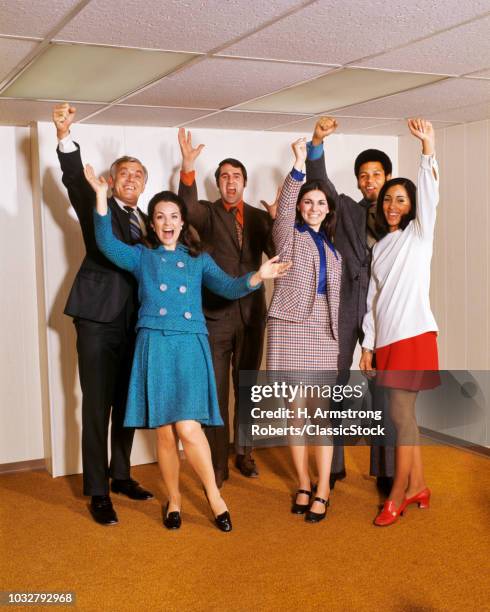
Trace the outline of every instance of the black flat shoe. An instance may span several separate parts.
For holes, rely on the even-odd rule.
[[[305,521],[311,523],[317,523],[321,521],[326,518],[327,508],[329,505],[329,501],[319,497],[313,497],[312,503],[316,501],[321,503],[325,505],[325,513],[318,513],[308,510],[305,515]]]
[[[215,517],[215,523],[218,528],[219,529],[224,532],[228,532],[232,530],[232,525],[230,516],[229,511],[226,511]]]
[[[182,521],[180,511],[173,511],[169,513],[168,512],[169,503],[167,502],[166,506],[164,510],[164,516],[163,523],[166,528],[173,530],[181,528]]]
[[[118,524],[118,519],[109,495],[103,495],[101,496],[92,496],[89,506],[90,511],[93,518],[97,523],[106,526]]]
[[[304,504],[300,504],[296,502],[296,497],[300,494],[307,495],[311,500],[312,491],[302,489],[298,489],[295,494],[295,500],[291,507],[291,513],[299,515],[304,514],[309,508],[310,503]]]
[[[138,482],[132,479],[121,480],[113,479],[111,484],[111,488],[112,492],[121,494],[125,495],[131,499],[144,501],[145,500],[153,499],[154,497],[152,493],[146,490],[140,486]]]

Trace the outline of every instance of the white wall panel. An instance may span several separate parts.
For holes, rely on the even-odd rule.
[[[0,268],[0,285],[2,289],[2,299],[0,303],[0,324],[2,349],[0,355],[0,464],[44,458],[37,320],[37,304],[32,197],[31,189],[29,128],[0,127],[0,180],[3,192],[0,201],[0,243],[1,247]]]

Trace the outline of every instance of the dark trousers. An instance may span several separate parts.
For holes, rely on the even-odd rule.
[[[126,400],[134,346],[134,320],[125,307],[117,319],[109,323],[100,323],[78,318],[74,322],[77,332],[77,346],[80,382],[82,391],[82,437],[83,491],[85,495],[105,495],[109,493],[109,478],[126,479],[130,477],[130,456],[135,429],[123,427]],[[111,417],[111,455],[110,466],[108,460],[107,441]]]
[[[251,450],[251,448],[240,446],[238,433],[239,419],[238,403],[239,393],[239,370],[259,370],[262,355],[264,334],[264,326],[247,326],[240,320],[223,319],[225,320],[207,320],[207,324],[215,374],[220,411],[225,427],[206,427],[205,432],[210,445],[214,470],[226,472],[228,465],[228,459],[230,439],[229,430],[229,380],[231,367],[235,401],[234,428],[234,440],[236,453],[243,454]]]
[[[339,341],[340,347],[338,384],[346,385],[349,378],[354,352],[358,341],[362,344],[363,334],[362,330],[348,323],[351,321],[346,319],[340,322],[339,331]],[[370,450],[370,475],[383,477],[384,476],[393,477],[395,469],[395,454],[393,446],[371,445]],[[389,415],[389,409],[388,394],[386,390],[371,383],[367,387],[370,395],[372,409],[382,411],[383,415],[383,424],[390,432],[393,427]],[[331,471],[333,473],[340,473],[345,470],[344,445],[336,444],[334,448]]]

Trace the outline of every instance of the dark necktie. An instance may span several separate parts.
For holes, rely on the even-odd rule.
[[[135,243],[141,240],[142,236],[142,232],[140,224],[134,208],[128,206],[124,206],[124,208],[127,212],[129,216],[130,226],[130,235],[132,243]]]
[[[243,228],[237,218],[238,210],[236,206],[230,209],[234,217],[237,237],[240,249],[242,248],[243,240]]]

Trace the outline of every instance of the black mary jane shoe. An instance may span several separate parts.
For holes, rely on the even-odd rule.
[[[220,530],[224,532],[228,532],[232,530],[232,525],[230,516],[229,511],[226,511],[216,516],[214,520],[215,524]]]
[[[329,501],[319,497],[314,496],[312,500],[312,503],[316,501],[321,503],[325,505],[325,513],[318,513],[311,511],[311,509],[308,510],[305,515],[305,521],[311,523],[317,523],[321,521],[326,518],[327,510],[329,505]]]
[[[308,496],[311,500],[312,492],[304,489],[298,489],[295,494],[295,499],[291,507],[291,513],[299,515],[304,514],[309,508],[310,503],[304,504],[300,504],[296,502],[296,499],[299,494],[303,494]]]
[[[168,501],[164,511],[164,515],[163,524],[167,529],[171,530],[180,529],[182,522],[180,511],[175,511],[168,513],[169,502]]]

